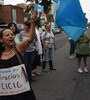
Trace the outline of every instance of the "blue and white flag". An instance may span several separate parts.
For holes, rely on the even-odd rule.
[[[86,29],[87,25],[87,21],[80,5],[80,4],[79,0],[58,0],[58,1],[59,2],[54,2],[54,4],[53,4],[55,8],[54,9],[54,13],[55,23],[63,30],[73,39],[71,40],[77,41],[78,39]],[[53,0],[53,1],[57,1],[57,0]]]
[[[40,5],[36,3],[35,6],[35,11],[43,13],[44,11],[44,6]]]
[[[58,3],[58,0],[52,0],[57,3]]]

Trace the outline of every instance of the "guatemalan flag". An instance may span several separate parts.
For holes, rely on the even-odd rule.
[[[44,6],[40,5],[36,3],[35,6],[35,11],[43,13],[44,11]]]
[[[55,2],[53,3],[54,9],[54,15],[56,26],[58,26],[66,32],[72,39],[72,40],[77,41],[78,39],[81,35],[86,29],[87,25],[87,21],[80,5],[80,4],[79,0],[52,0]]]

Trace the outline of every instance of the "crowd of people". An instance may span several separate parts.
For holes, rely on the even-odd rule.
[[[56,52],[56,44],[54,35],[52,31],[51,32],[51,27],[49,22],[45,23],[45,29],[42,33],[42,35],[39,31],[39,27],[40,27],[39,23],[38,23],[36,18],[36,14],[33,12],[30,18],[30,20],[25,21],[24,24],[24,30],[17,34],[17,25],[13,22],[9,23],[8,25],[8,29],[4,29],[0,34],[0,69],[11,68],[18,65],[25,64],[26,72],[24,70],[25,79],[28,80],[30,86],[30,90],[29,90],[25,92],[14,95],[0,96],[0,99],[6,100],[7,99],[11,100],[13,99],[18,100],[20,99],[25,100],[27,97],[27,100],[36,100],[35,96],[31,87],[32,80],[33,81],[35,81],[36,80],[32,78],[38,75],[40,75],[40,72],[37,71],[37,67],[40,65],[42,65],[42,70],[45,74],[47,71],[46,65],[48,61],[49,65],[49,69],[52,70],[56,70],[53,65],[53,61],[52,57],[53,53],[53,48]],[[83,71],[81,67],[81,60],[83,57],[84,63],[84,71],[87,72],[88,72],[87,65],[87,58],[89,55],[89,40],[90,40],[86,34],[85,33],[81,35],[81,36],[76,43],[70,38],[69,37],[70,47],[70,57],[68,58],[72,59],[75,58],[75,53],[78,60],[78,72],[80,73],[84,72]],[[41,61],[42,58],[42,63]]]
[[[41,37],[39,31],[39,26],[40,26],[38,22],[36,20],[35,25],[35,37],[34,39],[27,49],[25,50],[24,55],[25,66],[27,71],[28,76],[30,80],[31,81],[35,81],[35,78],[34,77],[41,74],[38,72],[37,71],[37,67],[42,64],[42,70],[43,72],[47,72],[46,65],[47,61],[49,60],[50,71],[51,70],[55,70],[57,69],[53,68],[52,60],[53,46],[56,51],[56,46],[55,42],[54,35],[51,30],[50,24],[48,23],[49,22],[45,23],[45,30],[41,35]],[[24,24],[24,31],[21,31],[18,36],[19,42],[21,42],[25,40],[29,37],[30,26],[31,26],[29,22],[30,21],[25,21]],[[41,60],[42,57],[42,62]]]
[[[53,58],[52,60],[53,49],[53,47],[55,51],[56,49],[56,45],[53,32],[51,31],[51,27],[49,22],[45,23],[45,31],[41,33],[39,33],[39,28],[40,26],[38,22],[37,21],[36,13],[33,12],[31,18],[30,16],[30,20],[25,21],[24,24],[24,30],[22,31],[18,34],[17,31],[17,26],[14,22],[10,22],[8,25],[8,29],[5,29],[1,31],[0,36],[0,69],[3,69],[12,68],[19,65],[24,64],[26,72],[24,71],[23,70],[26,81],[27,79],[28,81],[30,86],[30,90],[27,91],[23,93],[15,94],[17,95],[4,96],[0,96],[0,99],[6,100],[7,99],[11,100],[12,99],[18,100],[21,99],[23,100],[27,98],[27,100],[35,100],[35,96],[31,87],[31,82],[36,80],[32,77],[34,77],[41,74],[37,71],[37,67],[40,65],[42,65],[42,70],[43,72],[47,72],[46,65],[47,62],[49,62],[50,70],[55,70],[57,69],[53,68]],[[42,62],[41,60],[42,58]]]

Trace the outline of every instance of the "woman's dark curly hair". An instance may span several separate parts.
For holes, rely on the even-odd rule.
[[[14,23],[14,25],[16,28],[16,30],[14,34],[16,35],[17,33],[17,25],[13,22],[9,23],[8,26],[9,30],[10,28]]]
[[[0,33],[0,38],[3,38],[3,32],[7,29],[3,29]]]
[[[0,44],[0,56],[5,49],[4,45],[1,41]],[[4,38],[3,37],[3,32],[7,29],[3,29],[0,33],[0,39]]]

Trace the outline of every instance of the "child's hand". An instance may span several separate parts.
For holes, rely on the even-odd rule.
[[[80,41],[80,43],[88,43],[90,41],[86,39],[87,40]]]

